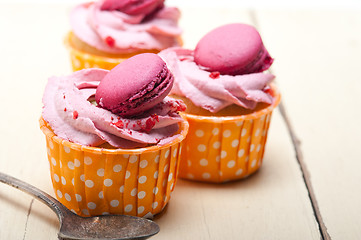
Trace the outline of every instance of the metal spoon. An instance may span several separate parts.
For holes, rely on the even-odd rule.
[[[51,208],[58,216],[60,224],[60,229],[57,237],[61,240],[68,240],[103,239],[111,239],[115,240],[128,239],[146,239],[158,233],[159,231],[159,226],[154,222],[145,218],[123,215],[106,215],[91,217],[82,217],[77,215],[69,210],[57,200],[46,193],[27,183],[0,172],[0,182],[7,184],[31,195],[40,200]]]

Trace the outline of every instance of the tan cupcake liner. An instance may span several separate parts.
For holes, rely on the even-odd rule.
[[[130,150],[122,149],[108,149],[82,146],[59,138],[54,134],[45,121],[41,117],[40,126],[46,137],[48,159],[50,164],[51,178],[57,199],[73,212],[82,216],[90,216],[106,214],[123,214],[150,218],[154,215],[162,211],[168,202],[175,186],[178,172],[179,159],[182,147],[182,142],[188,131],[188,123],[184,121],[180,126],[180,136],[164,146],[154,146]]]
[[[72,68],[73,71],[76,71],[87,68],[100,68],[108,70],[110,70],[123,61],[129,58],[130,57],[124,58],[115,58],[99,56],[87,53],[77,49],[73,47],[70,43],[72,32],[69,32],[66,37],[64,42],[69,51]]]

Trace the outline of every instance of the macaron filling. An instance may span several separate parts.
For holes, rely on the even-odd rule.
[[[173,76],[165,65],[163,69],[159,74],[159,75],[155,77],[153,81],[148,84],[142,89],[138,92],[133,94],[130,98],[116,106],[109,110],[123,117],[128,116],[134,116],[139,115],[143,113],[153,107],[157,104],[162,101],[163,98],[167,96],[171,89],[173,84]]]

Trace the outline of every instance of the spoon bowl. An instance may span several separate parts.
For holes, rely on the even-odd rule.
[[[145,239],[157,233],[159,230],[158,226],[153,222],[149,220],[138,217],[123,215],[106,215],[90,217],[81,217],[71,212],[68,216],[64,217],[58,235],[59,239],[130,239]]]
[[[66,240],[105,239],[119,240],[126,239],[146,239],[158,233],[159,231],[159,226],[153,221],[143,218],[125,215],[105,215],[89,217],[82,217],[67,209],[66,207],[53,197],[31,185],[8,175],[0,172],[0,182],[2,182],[29,194],[33,196],[47,205],[57,214],[60,224],[60,229],[57,237],[61,240]]]

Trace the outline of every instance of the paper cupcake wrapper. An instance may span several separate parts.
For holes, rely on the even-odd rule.
[[[76,71],[87,68],[100,68],[108,70],[110,70],[120,63],[128,58],[114,58],[98,56],[86,53],[75,48],[70,44],[71,32],[70,31],[66,37],[64,42],[69,51],[72,68],[73,71]]]
[[[180,128],[180,136],[170,143],[163,146],[153,146],[145,148],[127,150],[123,149],[107,149],[83,146],[61,139],[54,134],[41,117],[40,122],[41,129],[46,136],[47,154],[50,165],[51,178],[56,197],[63,204],[72,211],[81,216],[90,216],[106,214],[123,214],[150,218],[163,210],[169,200],[176,183],[178,171],[179,159],[182,147],[182,141],[188,132],[188,123],[184,121]]]
[[[179,177],[186,179],[198,181],[219,183],[231,181],[244,178],[258,170],[262,164],[266,141],[272,113],[273,109],[280,103],[280,94],[274,90],[275,100],[273,104],[262,110],[247,115],[227,117],[210,117],[200,116],[184,113],[181,114],[189,123],[189,133],[184,141],[183,150],[181,155],[181,159],[179,173]]]
[[[124,58],[120,57],[115,58],[99,56],[87,53],[78,49],[74,48],[70,43],[71,36],[72,32],[69,32],[65,38],[64,44],[69,50],[72,69],[74,72],[82,69],[89,68],[99,68],[103,69],[110,70],[120,63],[129,58],[136,55],[140,53],[128,54]],[[181,47],[183,44],[183,40],[180,36],[177,41]],[[156,53],[160,51],[156,50],[144,50],[144,52],[149,52]]]

